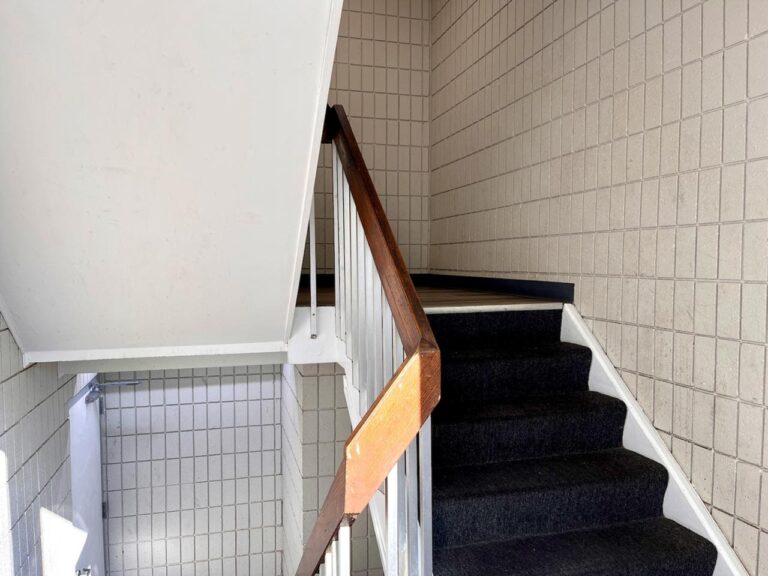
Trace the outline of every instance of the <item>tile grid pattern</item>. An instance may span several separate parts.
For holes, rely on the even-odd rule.
[[[768,445],[765,406],[768,245],[768,3],[764,0],[523,0],[513,1],[436,0],[431,6],[431,271],[574,281],[578,306],[752,574],[768,574]]]
[[[424,271],[428,268],[429,240],[429,150],[428,146],[429,94],[429,0],[345,0],[328,103],[344,105],[406,262],[412,271]],[[318,271],[333,272],[333,224],[332,151],[330,146],[322,146],[315,188],[315,206],[317,221]]]
[[[308,365],[284,365],[283,370],[283,448],[285,532],[284,574],[294,574],[300,560],[304,544],[309,536],[342,458],[344,443],[352,430],[343,389],[343,371],[335,364]],[[366,511],[358,517],[352,528],[352,572],[357,576],[377,576],[382,574],[380,557],[373,527]]]
[[[110,576],[199,576],[281,574],[282,504],[279,366],[249,366],[245,367],[107,374],[106,381],[139,379],[139,386],[106,387],[103,425],[105,450],[104,483],[108,505],[107,550]]]
[[[13,558],[13,574],[20,576],[38,576],[42,574],[40,519],[40,509],[44,508],[71,520],[71,493],[69,447],[69,428],[67,402],[73,393],[75,377],[59,378],[55,364],[36,364],[23,368],[21,353],[4,319],[0,315],[0,455],[6,459],[8,478],[0,478],[0,490],[8,490],[9,516],[0,520],[0,530],[10,530]],[[10,527],[3,524],[10,519]]]

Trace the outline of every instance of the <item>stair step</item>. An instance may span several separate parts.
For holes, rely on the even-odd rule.
[[[503,463],[435,469],[433,473],[433,531],[435,548],[446,547],[601,526],[660,516],[668,477],[663,466],[628,450],[619,448],[603,451]]]
[[[710,542],[670,520],[661,517],[629,524],[476,545],[457,548],[445,548],[434,551],[434,576],[465,576],[481,574],[485,576],[536,576],[547,575],[570,576],[712,576],[718,553]]]
[[[443,404],[448,405],[474,405],[491,402],[501,402],[525,396],[553,394],[561,392],[586,391],[588,387],[588,379],[591,362],[591,349],[570,343],[541,341],[527,344],[516,342],[500,342],[491,345],[442,349],[442,374]]]
[[[562,314],[562,310],[549,310],[545,311],[505,311],[466,313],[430,314],[429,321],[438,343],[442,347],[449,347],[454,345],[491,339],[516,340],[535,340],[558,341],[560,337]]]
[[[491,404],[475,407],[439,407],[433,418],[433,462],[435,466],[455,466],[509,461],[523,458],[542,457],[573,452],[585,452],[617,447],[621,445],[627,407],[620,400],[595,392],[581,391],[550,396],[531,397],[500,404]]]

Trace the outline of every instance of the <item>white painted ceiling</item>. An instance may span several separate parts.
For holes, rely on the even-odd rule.
[[[332,61],[341,10],[341,0],[56,0],[0,0],[0,306],[28,361],[169,355],[283,349],[288,337]]]

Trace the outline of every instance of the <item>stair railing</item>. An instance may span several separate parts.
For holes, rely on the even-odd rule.
[[[307,543],[296,576],[320,574],[348,576],[351,562],[350,525],[365,508],[383,484],[386,512],[386,550],[382,559],[387,575],[432,576],[431,446],[430,416],[440,397],[440,353],[343,107],[328,107],[322,139],[334,146],[333,179],[336,334],[344,344],[348,363],[346,377],[358,393],[362,418],[345,443],[344,455]]]

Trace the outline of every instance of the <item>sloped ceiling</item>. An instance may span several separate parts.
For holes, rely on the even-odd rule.
[[[279,349],[286,342],[305,234],[321,128],[341,10],[341,0],[130,0],[0,0],[0,306],[29,361],[196,353]]]

